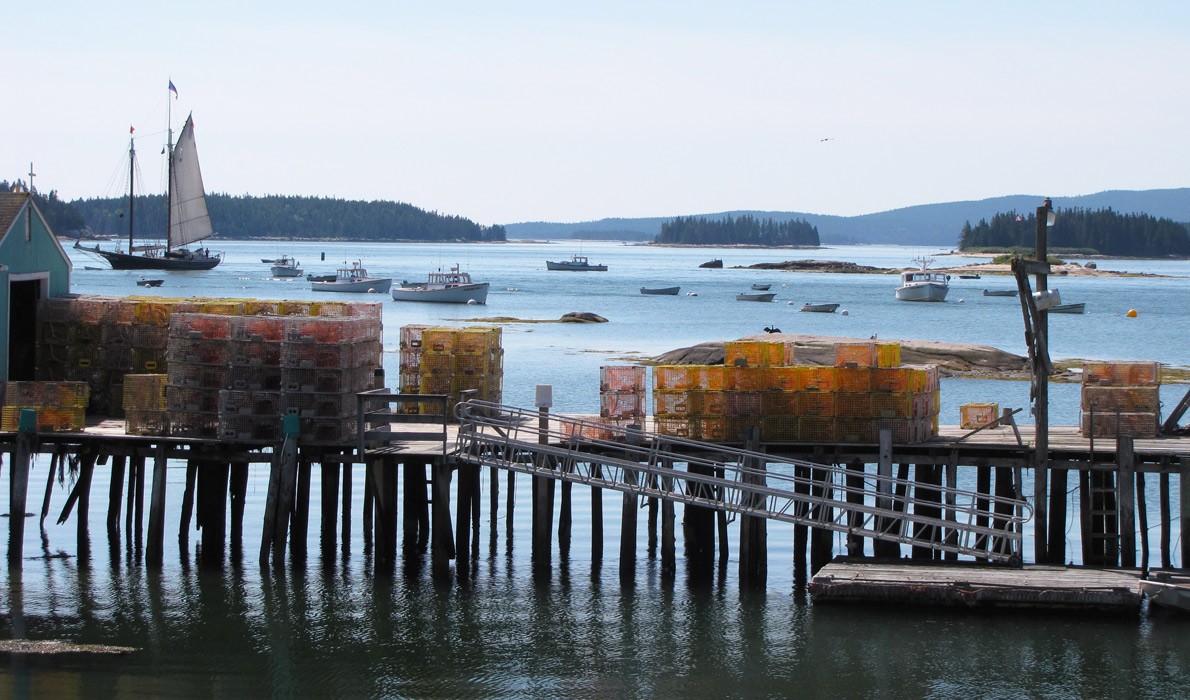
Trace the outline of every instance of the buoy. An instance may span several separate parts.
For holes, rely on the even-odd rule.
[[[1138,316],[1138,312],[1134,309],[1130,309],[1126,314],[1127,317],[1131,318],[1135,318]]]
[[[842,310],[841,313],[841,315],[845,316],[849,315],[849,312],[846,310]]]

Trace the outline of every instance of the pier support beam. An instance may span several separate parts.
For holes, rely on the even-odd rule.
[[[619,553],[619,561],[620,581],[622,586],[632,586],[635,580],[636,548],[638,521],[638,495],[634,492],[625,492],[623,496],[621,522],[621,533]],[[625,468],[623,477],[625,483],[635,487],[640,476],[635,470]]]
[[[338,519],[339,495],[339,480],[338,465],[324,461],[320,466],[321,477],[320,482],[320,549],[323,560],[324,566],[333,561],[333,553],[336,542],[336,530],[339,525]]]
[[[1183,570],[1190,570],[1190,456],[1181,456],[1180,461],[1179,480],[1181,532],[1181,562]]]
[[[36,442],[36,411],[24,408],[19,415],[19,430],[9,467],[10,488],[9,501],[9,536],[8,559],[10,567],[20,568],[23,557],[23,546],[30,465]]]
[[[112,456],[112,464],[109,485],[108,514],[106,523],[108,536],[110,541],[118,541],[120,536],[119,529],[125,473],[126,456],[122,455]],[[49,477],[52,483],[54,476],[54,461],[52,461]],[[45,518],[45,510],[43,506],[42,518]]]
[[[763,517],[744,515],[740,519],[740,540],[738,572],[741,588],[759,589],[764,587],[767,576],[767,520]],[[759,451],[761,446],[758,428],[751,428],[746,431],[745,448],[751,451]],[[750,472],[744,475],[745,483],[762,486],[766,481],[763,474]],[[748,469],[760,472],[766,468],[764,461],[751,457],[744,466]],[[754,494],[749,496],[748,507],[760,509],[765,505],[763,496]]]
[[[1133,438],[1122,436],[1117,439],[1117,460],[1118,474],[1117,487],[1119,506],[1120,565],[1125,568],[1134,568],[1136,564],[1136,509],[1134,443]]]
[[[160,569],[163,563],[163,549],[167,476],[167,462],[164,443],[159,443],[156,447],[154,458],[152,488],[149,519],[149,527],[146,544],[145,561],[147,566],[156,569]]]
[[[452,469],[449,464],[435,463],[432,468],[432,512],[431,567],[433,574],[439,577],[449,572],[449,560],[456,556],[452,531],[450,508],[450,486],[452,478]]]

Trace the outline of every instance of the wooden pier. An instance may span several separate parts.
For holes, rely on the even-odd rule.
[[[1051,428],[1051,467],[1076,486],[1083,550],[1063,555],[1081,568],[988,565],[1008,543],[1030,535],[1020,505],[1023,471],[1032,465],[1031,431],[994,430],[977,434],[944,425],[937,438],[911,444],[751,444],[738,465],[723,460],[724,445],[684,445],[656,471],[625,448],[659,443],[647,424],[607,442],[558,437],[579,434],[583,418],[540,413],[528,432],[544,450],[579,450],[579,458],[541,460],[533,473],[533,566],[548,573],[552,552],[569,550],[574,497],[591,499],[592,557],[603,557],[603,499],[613,477],[622,499],[620,570],[633,572],[641,519],[646,524],[650,549],[660,548],[662,576],[674,580],[678,533],[682,533],[690,573],[721,571],[730,559],[729,519],[739,518],[737,554],[741,587],[764,586],[771,512],[784,512],[793,526],[795,587],[806,587],[817,600],[854,600],[893,595],[892,588],[916,590],[921,602],[962,605],[1109,608],[1136,606],[1140,576],[1148,569],[1149,533],[1155,531],[1163,570],[1175,568],[1171,542],[1181,541],[1180,566],[1190,560],[1190,488],[1174,504],[1170,479],[1190,484],[1190,437],[1089,442],[1073,428]],[[499,469],[491,468],[487,499],[482,496],[481,466],[458,449],[476,424],[447,424],[442,416],[413,422],[390,415],[383,439],[348,445],[261,444],[187,438],[124,435],[121,420],[92,421],[81,433],[0,433],[0,449],[9,455],[10,513],[27,512],[32,455],[52,456],[41,516],[46,517],[56,466],[77,459],[80,474],[58,520],[76,517],[84,540],[93,470],[111,469],[107,524],[109,537],[134,539],[147,567],[164,567],[162,541],[174,521],[184,550],[195,518],[201,531],[200,566],[224,567],[229,539],[233,564],[242,550],[245,492],[251,468],[271,470],[260,552],[261,563],[303,562],[312,504],[319,504],[322,548],[332,551],[360,525],[377,573],[394,574],[399,549],[416,558],[428,552],[435,575],[470,577],[480,565],[480,530],[486,521],[494,548],[499,517],[511,538],[514,525],[513,473],[503,494]],[[186,482],[180,513],[166,513],[165,471],[170,460],[185,461]],[[778,472],[799,495],[786,507],[773,507],[773,496],[730,496],[733,478],[779,495]],[[20,566],[25,519],[10,518],[9,566]],[[363,513],[351,513],[352,469],[359,463],[366,473]],[[972,476],[971,519],[962,525],[962,490],[954,490],[961,471]],[[1147,514],[1144,495],[1150,479],[1158,480],[1159,514]],[[833,533],[847,531],[847,561],[833,561]],[[311,493],[311,469],[321,469],[321,493]],[[411,398],[380,391],[379,403]],[[561,483],[560,510],[555,512],[556,483]]]

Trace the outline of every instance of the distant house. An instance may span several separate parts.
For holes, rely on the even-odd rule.
[[[69,293],[72,263],[28,192],[0,192],[0,381],[35,379],[35,362],[37,309],[39,300]]]

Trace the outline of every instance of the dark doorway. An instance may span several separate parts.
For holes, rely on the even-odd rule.
[[[36,321],[37,303],[41,297],[42,280],[11,281],[9,293],[10,306],[8,335],[9,339],[8,358],[9,358],[8,377],[9,381],[29,381],[35,379],[36,352]]]

